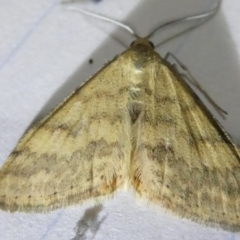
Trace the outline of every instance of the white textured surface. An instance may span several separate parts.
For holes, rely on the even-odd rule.
[[[106,62],[125,49],[110,34],[127,46],[131,41],[129,35],[123,31],[103,22],[72,12],[68,11],[56,1],[44,0],[20,0],[2,0],[0,10],[0,121],[0,164],[1,166],[22,135],[34,119],[39,119]],[[0,213],[0,239],[15,240],[49,239],[82,240],[74,229],[79,220],[82,228],[88,223],[90,227],[86,233],[87,239],[101,239],[170,239],[211,239],[215,240],[229,239],[233,240],[240,239],[240,234],[234,234],[206,227],[187,220],[175,217],[157,208],[138,201],[129,193],[122,193],[111,200],[86,212],[93,205],[89,203],[85,205],[66,208],[46,214]],[[203,26],[156,50],[164,55],[168,51],[172,52],[187,66],[213,99],[229,113],[227,119],[220,121],[238,144],[240,144],[240,110],[239,106],[240,98],[240,29],[239,24],[240,0],[225,0],[221,10],[215,18]],[[104,0],[98,3],[85,0],[80,5],[87,9],[121,20],[133,26],[139,34],[145,35],[160,22],[198,12],[207,9],[214,0],[199,1],[195,0],[152,0],[144,1]],[[168,35],[165,31],[153,38],[155,43],[159,42]],[[89,58],[94,59],[94,64],[88,65]]]

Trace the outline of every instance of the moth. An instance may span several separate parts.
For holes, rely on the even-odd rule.
[[[95,199],[102,200],[112,195],[117,190],[127,186],[134,189],[135,193],[155,204],[163,206],[179,216],[219,226],[232,231],[238,231],[240,227],[240,155],[238,149],[227,134],[174,67],[156,52],[148,38],[137,38],[130,48],[114,59],[100,70],[68,97],[41,121],[24,135],[15,148],[0,171],[0,208],[7,211],[27,211],[44,212],[70,205],[82,203],[89,199]]]

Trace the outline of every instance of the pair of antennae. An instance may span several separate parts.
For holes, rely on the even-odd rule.
[[[173,20],[167,22],[162,24],[153,30],[146,38],[148,38],[148,39],[154,35],[158,30],[168,27],[168,26],[188,21],[199,20],[203,20],[204,22],[209,20],[219,11],[221,4],[222,0],[218,0],[217,2],[217,6],[213,9],[209,11],[203,13],[187,16]],[[80,8],[72,7],[68,7],[68,10],[82,13],[104,21],[109,22],[118,26],[126,30],[130,33],[137,38],[138,36],[131,27],[123,23],[118,21],[99,14],[94,13]],[[202,24],[202,23],[193,27],[186,29],[177,35],[178,36],[188,31],[193,29]],[[65,1],[61,3],[70,3],[70,1]]]
[[[159,30],[179,23],[196,20],[202,20],[201,22],[184,30],[181,32],[163,41],[156,46],[158,46],[162,45],[162,44],[175,38],[184,33],[194,29],[211,19],[219,10],[221,5],[222,0],[218,0],[215,8],[209,11],[202,13],[183,17],[172,20],[167,22],[160,25],[156,28],[148,35],[143,38],[148,39],[154,35]],[[134,37],[139,38],[139,37],[130,26],[126,25],[125,24],[115,20],[99,14],[93,13],[89,11],[80,8],[72,7],[68,7],[68,10],[79,12],[84,13],[82,14],[88,15],[95,18],[112,23],[126,30],[131,33]],[[201,91],[208,100],[222,117],[224,118],[224,114],[228,113],[225,111],[212,100],[212,98],[204,91],[200,85],[193,77],[190,72],[186,69],[185,70],[190,78],[190,82]],[[70,3],[69,1],[65,2],[62,3]],[[183,66],[182,64],[179,65]]]

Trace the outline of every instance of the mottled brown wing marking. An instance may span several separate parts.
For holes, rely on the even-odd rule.
[[[240,157],[236,147],[204,106],[199,99],[180,77],[178,73],[167,64],[158,59],[155,63],[149,64],[146,71],[151,72],[154,78],[149,78],[149,89],[145,92],[153,94],[146,94],[145,101],[146,108],[144,113],[139,121],[139,130],[134,159],[133,172],[133,183],[137,192],[142,196],[153,202],[158,203],[177,214],[194,220],[208,222],[212,224],[217,224],[229,230],[240,230]]]
[[[126,109],[128,97],[129,82],[120,66],[125,59],[124,54],[104,68],[76,91],[35,127],[30,130],[21,140],[0,171],[0,208],[11,211],[21,210],[26,211],[45,211],[64,206],[81,202],[85,200],[109,195],[122,185],[126,177],[126,162],[130,157],[131,148],[130,144],[129,123],[130,119]]]

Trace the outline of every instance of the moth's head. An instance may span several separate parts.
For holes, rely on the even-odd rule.
[[[155,48],[153,43],[150,41],[148,37],[140,38],[142,37],[137,37],[135,41],[132,42],[130,46],[133,47],[131,46],[143,45],[147,47],[148,47],[153,50]]]

